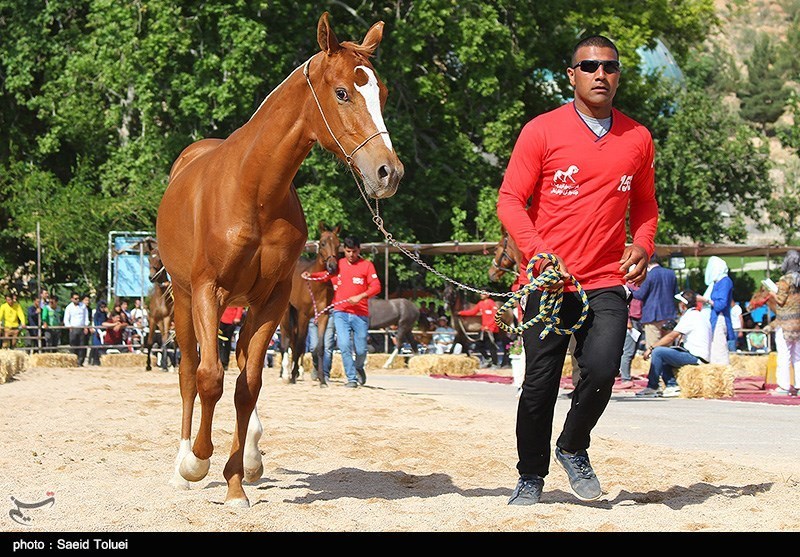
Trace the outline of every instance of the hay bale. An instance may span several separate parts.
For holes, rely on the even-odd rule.
[[[78,359],[76,354],[64,352],[49,352],[51,353],[32,354],[30,357],[30,367],[49,367],[53,368],[64,367],[78,367]]]
[[[386,353],[370,353],[367,357],[367,368],[404,369],[408,368],[407,361],[408,357],[405,355],[397,354],[388,366],[386,366],[392,354]]]
[[[729,365],[717,364],[684,365],[677,371],[677,380],[681,390],[681,398],[719,398],[732,397],[734,393],[734,371]]]
[[[732,353],[730,356],[730,365],[735,373],[735,377],[766,377],[768,368],[768,354],[736,354]]]
[[[23,351],[4,349],[0,351],[0,384],[4,384],[12,377],[18,373],[27,369],[29,362],[29,356]]]
[[[145,368],[146,364],[147,354],[127,353],[114,353],[104,354],[100,356],[100,365],[106,367],[138,367]]]
[[[475,375],[480,365],[480,360],[476,357],[463,354],[443,354],[439,355],[433,354],[424,354],[410,357],[407,365],[408,365],[409,372],[420,375],[441,374],[452,376],[466,376]]]

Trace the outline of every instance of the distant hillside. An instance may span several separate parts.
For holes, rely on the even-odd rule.
[[[800,9],[800,0],[714,0],[721,23],[720,29],[709,37],[709,41],[719,46],[730,53],[742,75],[747,76],[745,61],[751,56],[755,39],[759,33],[765,32],[776,41],[784,40],[791,21],[791,15]],[[758,244],[773,243],[780,243],[784,240],[778,231],[762,231],[757,229],[755,225],[757,221],[763,221],[763,215],[750,215],[750,221],[748,225],[748,243]],[[770,139],[770,157],[777,165],[783,165],[791,158],[797,156],[782,147],[777,139]],[[784,180],[783,172],[778,167],[771,172],[770,179],[777,184],[782,184]],[[787,114],[779,121],[787,124],[792,122]],[[731,95],[730,100],[736,102],[735,96]]]

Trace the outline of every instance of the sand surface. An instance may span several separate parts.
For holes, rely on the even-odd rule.
[[[800,531],[800,478],[797,459],[773,460],[762,466],[752,458],[738,461],[729,454],[680,450],[594,435],[590,454],[606,495],[598,502],[582,503],[571,494],[565,473],[553,464],[541,503],[529,508],[505,504],[517,480],[514,427],[516,400],[501,408],[379,386],[382,370],[368,370],[370,385],[354,390],[344,388],[339,380],[324,390],[308,377],[294,386],[282,383],[274,370],[266,370],[258,409],[265,431],[259,445],[263,455],[264,477],[245,488],[252,507],[245,509],[224,506],[226,487],[222,472],[233,433],[233,390],[237,373],[226,373],[225,391],[214,416],[213,439],[216,449],[207,478],[182,491],[169,485],[179,444],[180,400],[176,374],[127,368],[32,368],[0,387],[0,419],[3,433],[0,442],[0,488],[7,508],[0,514],[3,532],[574,532],[735,532]],[[52,503],[14,513],[14,499],[31,505],[52,498]],[[659,424],[641,424],[657,432]]]

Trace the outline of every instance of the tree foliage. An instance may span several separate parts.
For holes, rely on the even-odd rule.
[[[662,37],[683,65],[714,24],[713,0],[589,1],[438,0],[377,2],[274,2],[259,0],[175,3],[168,0],[50,0],[45,4],[0,0],[0,125],[4,131],[0,143],[0,274],[7,275],[35,259],[35,222],[41,222],[46,282],[75,281],[90,289],[104,283],[108,232],[152,229],[172,161],[190,142],[205,137],[226,137],[248,119],[272,89],[316,51],[316,21],[327,9],[338,38],[359,41],[373,21],[386,21],[385,36],[373,62],[391,91],[384,116],[407,173],[397,195],[379,206],[388,230],[403,243],[499,239],[494,199],[517,134],[527,120],[571,97],[565,72],[573,44],[583,35],[602,32],[617,41],[625,70],[616,105],[667,138],[664,144],[676,169],[659,180],[658,189],[678,190],[679,134],[691,135],[681,124],[667,125],[674,112],[672,93],[654,77],[642,75],[636,49]],[[345,233],[356,233],[364,241],[382,241],[348,171],[328,153],[317,147],[302,165],[294,180],[312,230],[318,221],[342,224]],[[700,199],[737,198],[728,192],[761,168],[757,161],[740,170],[743,158],[758,154],[744,147],[737,129],[732,147],[713,134],[696,138],[689,167],[710,165],[710,151],[720,148],[724,155],[691,186]],[[675,193],[660,194],[669,233],[714,237],[722,226],[711,210],[684,223]],[[391,260],[391,282],[434,287],[440,278],[402,257]],[[465,282],[484,285],[488,264],[438,258],[435,266]],[[702,128],[721,124],[695,111],[692,121]]]

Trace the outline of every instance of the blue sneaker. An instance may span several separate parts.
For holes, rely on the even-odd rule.
[[[542,492],[544,483],[544,479],[537,475],[523,475],[519,477],[518,483],[509,500],[507,505],[532,505],[539,502]]]
[[[591,466],[587,452],[583,450],[578,451],[574,454],[567,453],[556,447],[554,452],[555,460],[562,465],[567,473],[569,480],[571,489],[577,498],[583,501],[593,501],[598,499],[602,496],[602,492],[599,481]]]

